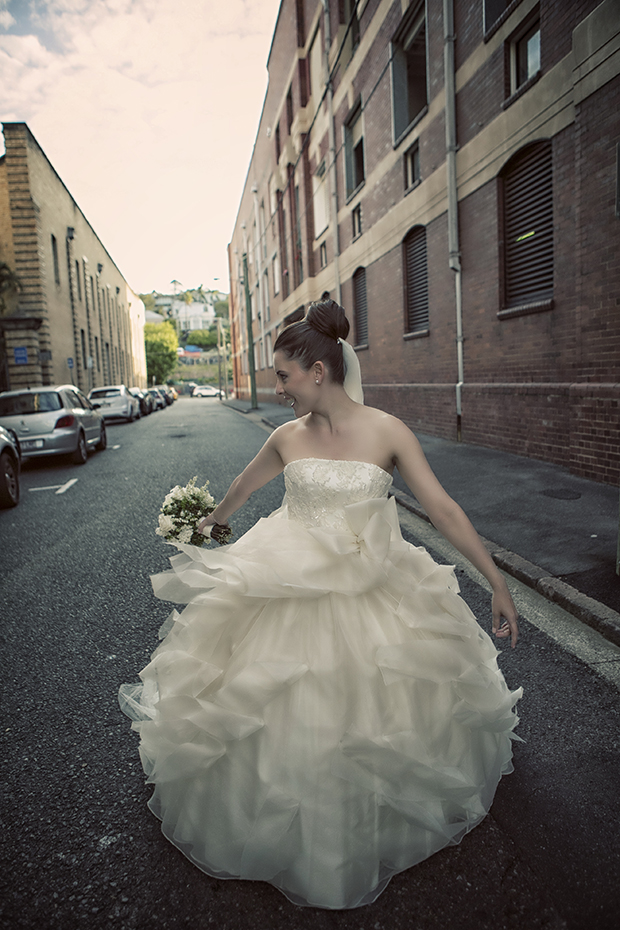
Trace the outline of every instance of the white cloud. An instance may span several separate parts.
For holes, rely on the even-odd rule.
[[[130,283],[137,290],[166,289],[174,277],[187,286],[212,285],[214,276],[227,285],[226,244],[231,234],[267,84],[266,62],[279,0],[100,0],[50,0],[35,3],[32,35],[0,35],[0,119],[26,122]]]

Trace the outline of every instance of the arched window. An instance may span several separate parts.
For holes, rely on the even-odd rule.
[[[367,302],[366,285],[366,269],[360,266],[353,275],[353,299],[354,321],[354,342],[355,346],[368,345],[368,340]]]
[[[403,249],[405,292],[405,330],[408,334],[428,332],[429,326],[428,282],[427,265],[426,231],[424,227],[414,227],[404,239]]]
[[[551,301],[553,294],[553,217],[552,152],[550,142],[532,144],[516,154],[502,171],[503,304],[504,309],[514,309],[532,304]]]

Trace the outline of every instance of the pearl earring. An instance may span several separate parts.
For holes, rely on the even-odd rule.
[[[317,377],[316,382],[317,386],[319,384],[319,380]]]

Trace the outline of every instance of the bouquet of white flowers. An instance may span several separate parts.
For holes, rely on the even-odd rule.
[[[201,487],[196,486],[197,477],[193,477],[185,487],[176,486],[167,494],[161,507],[156,534],[170,542],[202,546],[204,542],[214,538],[222,545],[230,539],[232,532],[229,527],[215,524],[210,537],[198,531],[197,527],[203,519],[215,509],[215,501],[208,489],[208,481]]]

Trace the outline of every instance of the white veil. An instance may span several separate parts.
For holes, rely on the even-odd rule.
[[[345,373],[344,388],[348,396],[354,401],[361,404],[364,404],[364,397],[361,378],[361,370],[357,354],[352,346],[342,338],[338,338],[338,342],[342,345]]]

